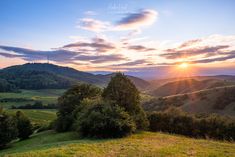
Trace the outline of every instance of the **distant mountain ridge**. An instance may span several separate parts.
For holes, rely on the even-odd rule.
[[[72,68],[60,66],[52,64],[42,63],[28,63],[26,64],[13,66],[5,68],[0,71],[0,85],[7,81],[8,84],[12,86],[12,88],[31,89],[62,88],[67,88],[79,83],[88,83],[96,85],[103,87],[106,86],[109,81],[114,74],[100,75],[96,75],[86,72],[76,70]],[[138,88],[142,89],[147,87],[150,85],[149,82],[139,78],[131,76],[128,76]]]

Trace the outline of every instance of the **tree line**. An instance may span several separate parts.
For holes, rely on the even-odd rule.
[[[176,108],[171,108],[167,110],[162,112],[153,112],[148,114],[149,123],[150,123],[149,127],[150,131],[159,131],[171,133],[184,135],[197,138],[209,138],[223,140],[234,140],[235,138],[235,120],[232,118],[228,117],[224,117],[217,115],[210,115],[200,116],[196,115],[188,114]]]
[[[58,108],[57,104],[52,104],[54,103],[50,104],[44,105],[43,104],[41,101],[38,101],[34,102],[34,104],[29,104],[18,106],[18,107],[13,105],[12,104],[11,109],[57,109]]]

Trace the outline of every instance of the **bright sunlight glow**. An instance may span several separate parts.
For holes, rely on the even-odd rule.
[[[182,63],[178,66],[183,69],[189,68],[187,67],[189,66],[188,63]]]

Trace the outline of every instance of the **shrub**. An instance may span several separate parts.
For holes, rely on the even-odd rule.
[[[56,123],[56,130],[60,132],[70,130],[72,125],[75,118],[73,115],[74,110],[79,106],[80,106],[82,100],[86,98],[94,99],[100,96],[101,94],[101,89],[92,85],[86,84],[82,84],[80,85],[74,86],[74,87],[70,89],[62,96],[58,99],[58,108],[59,110],[57,114],[58,117]]]
[[[128,112],[131,117],[132,115],[132,117],[137,125],[137,129],[144,129],[148,126],[148,122],[147,117],[145,113],[140,105],[140,94],[138,90],[135,86],[131,81],[131,80],[127,78],[124,74],[120,73],[117,73],[113,78],[112,76],[111,80],[108,85],[104,90],[102,95],[104,99],[111,101],[115,102],[114,103],[119,105],[119,106],[124,108],[126,112]]]
[[[12,140],[17,138],[18,133],[16,121],[12,116],[6,114],[3,110],[3,109],[0,108],[0,149],[4,147]]]
[[[111,105],[103,103],[95,105],[94,105],[90,107],[83,112],[78,115],[77,124],[78,132],[83,136],[88,137],[109,138],[113,138],[126,136],[130,134],[135,131],[135,124],[133,120],[129,115],[128,113],[124,111],[124,109],[116,105]]]
[[[21,140],[29,138],[29,137],[33,132],[33,127],[30,121],[21,111],[17,111],[16,114],[17,126],[19,134],[18,136]]]
[[[171,133],[180,134],[192,137],[212,138],[217,139],[223,139],[228,140],[235,139],[235,120],[228,118],[223,117],[216,115],[212,115],[205,117],[206,116],[201,116],[198,118],[175,109],[171,109],[164,112],[154,112],[150,114],[149,114],[148,118],[150,123],[150,127],[149,127],[151,131],[161,131]]]

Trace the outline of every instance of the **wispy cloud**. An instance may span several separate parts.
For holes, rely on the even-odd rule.
[[[128,14],[119,21],[117,23],[116,28],[119,29],[129,30],[130,29],[137,29],[143,26],[153,25],[152,24],[154,23],[158,16],[158,12],[154,10],[149,9],[146,9],[142,10],[137,11],[139,12],[130,13]]]
[[[79,22],[77,26],[79,28],[91,31],[98,32],[105,31],[111,27],[109,22],[106,22],[98,20],[91,18],[82,18]]]
[[[78,24],[77,27],[82,29],[95,32],[112,31],[132,30],[135,30],[131,33],[139,33],[141,27],[146,26],[152,25],[158,17],[158,12],[154,10],[150,9],[141,9],[143,10],[139,10],[136,12],[125,14],[122,18],[122,19],[115,23],[110,22],[106,21],[103,21],[92,18],[84,18],[80,19]],[[87,11],[85,15],[90,16],[90,15],[94,15],[94,12],[90,11]]]

